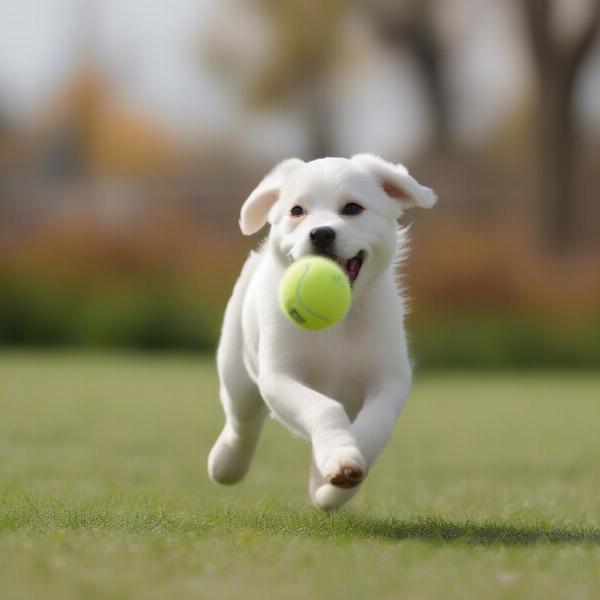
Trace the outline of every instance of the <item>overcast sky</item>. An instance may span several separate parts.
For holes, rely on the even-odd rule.
[[[196,131],[209,130],[214,135],[235,133],[248,149],[267,155],[293,154],[304,141],[301,121],[284,111],[248,123],[243,120],[236,100],[202,64],[198,50],[218,0],[0,0],[0,107],[16,122],[24,123],[45,108],[72,76],[85,46],[93,48],[96,61],[117,97],[140,113],[147,113],[175,132],[194,136]],[[461,37],[448,60],[457,127],[463,136],[476,138],[498,124],[521,98],[529,77],[526,48],[518,41],[516,15],[502,2],[453,0],[452,20]],[[374,60],[360,67],[350,81],[342,82],[336,112],[340,146],[348,153],[368,149],[384,153],[389,149],[411,152],[423,142],[428,130],[416,76],[409,60],[397,60],[380,53]],[[586,67],[578,101],[581,116],[591,125],[600,128],[600,52],[598,48]],[[473,16],[473,6],[478,6],[477,14]]]

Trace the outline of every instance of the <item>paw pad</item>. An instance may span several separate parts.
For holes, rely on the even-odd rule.
[[[364,476],[363,470],[357,466],[346,466],[342,465],[340,471],[328,477],[329,482],[334,486],[347,489],[354,487],[360,484]]]

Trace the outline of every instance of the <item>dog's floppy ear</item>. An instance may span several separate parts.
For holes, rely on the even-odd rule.
[[[266,224],[270,210],[277,200],[279,196],[284,176],[294,168],[304,163],[301,159],[291,158],[281,162],[272,169],[262,180],[242,205],[239,223],[241,231],[245,235],[251,235],[257,232]]]
[[[400,202],[402,209],[414,207],[430,208],[437,202],[437,195],[429,188],[421,185],[411,176],[403,165],[390,163],[372,154],[359,154],[352,157],[352,161],[371,174],[381,186],[385,193],[390,197]]]

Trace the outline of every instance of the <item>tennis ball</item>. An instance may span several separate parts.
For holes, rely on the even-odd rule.
[[[351,301],[351,290],[349,281],[343,270],[332,260],[318,256],[310,256],[298,260],[287,269],[282,277],[279,287],[279,300],[281,308],[290,321],[303,329],[318,330],[333,326],[345,317],[350,307]]]

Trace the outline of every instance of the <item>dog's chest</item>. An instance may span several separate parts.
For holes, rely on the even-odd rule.
[[[299,373],[303,381],[310,387],[342,403],[351,417],[355,415],[361,408],[367,383],[372,376],[368,367],[369,361],[363,353],[364,348],[359,341],[332,333],[328,335],[319,335],[318,339],[309,344],[300,343],[295,347],[294,358],[294,365],[290,365],[295,372]]]

